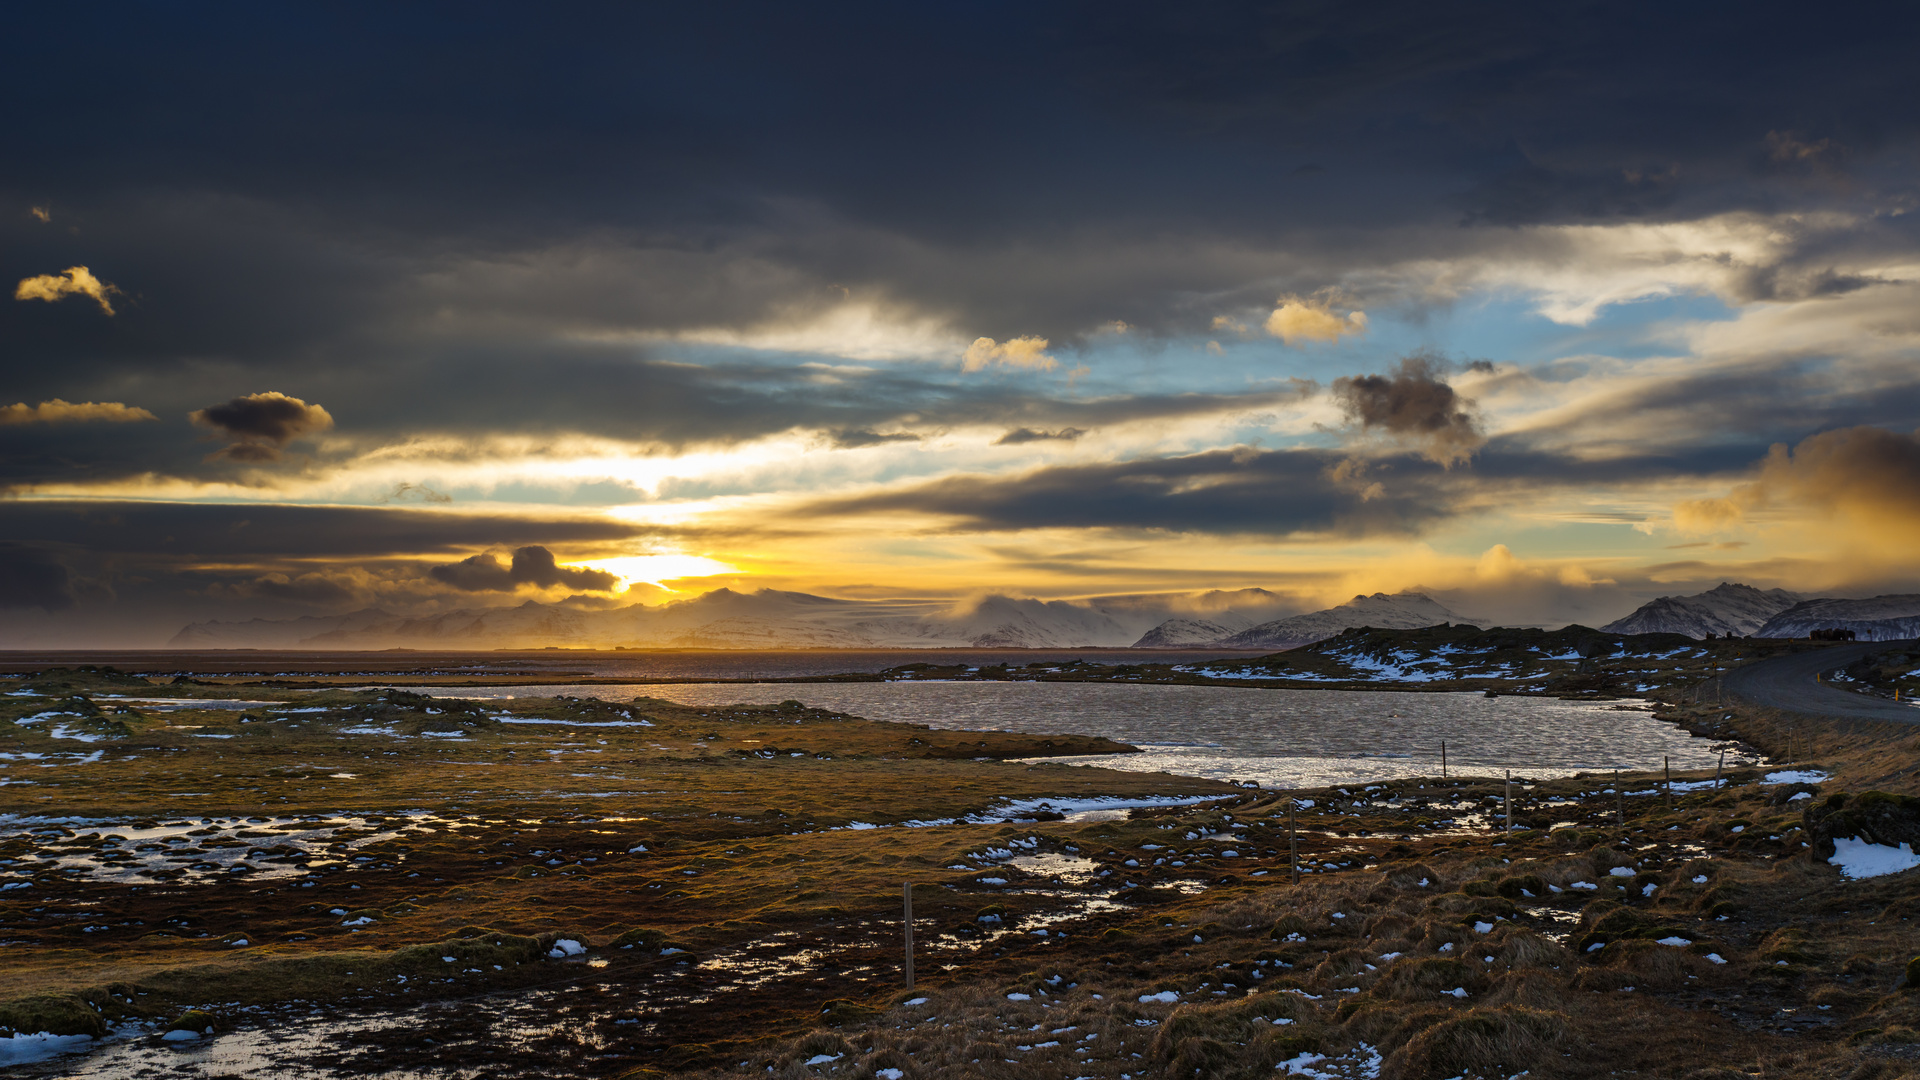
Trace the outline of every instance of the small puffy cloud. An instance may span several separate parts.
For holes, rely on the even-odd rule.
[[[39,608],[50,613],[71,608],[75,601],[71,576],[67,568],[45,550],[16,544],[0,543],[0,608]]]
[[[57,275],[40,275],[22,279],[16,287],[15,298],[22,301],[34,299],[51,302],[73,295],[87,296],[95,300],[107,315],[112,316],[115,312],[108,298],[112,294],[120,294],[121,290],[96,278],[86,266],[74,266]]]
[[[1385,494],[1385,485],[1379,481],[1369,478],[1370,463],[1358,458],[1348,458],[1340,461],[1327,469],[1325,474],[1328,480],[1337,486],[1353,493],[1364,503]]]
[[[95,402],[73,403],[57,398],[32,406],[22,402],[0,407],[0,425],[44,423],[91,422],[129,422],[155,420],[155,415],[145,409],[115,402]]]
[[[243,463],[261,463],[279,460],[281,448],[296,438],[327,430],[333,426],[333,419],[323,407],[277,392],[267,392],[240,397],[190,413],[189,419],[235,440],[232,444],[210,456]]]
[[[1039,430],[1026,427],[1022,427],[1007,432],[992,444],[997,446],[1010,445],[1020,445],[1034,442],[1055,440],[1062,441],[1074,441],[1086,434],[1084,429],[1068,427],[1053,431]]]
[[[1673,505],[1672,516],[1675,527],[1688,533],[1714,533],[1744,524],[1747,510],[1751,508],[1751,500],[1744,496],[1737,498],[1733,496],[1684,501]]]
[[[978,371],[994,365],[1022,369],[1051,370],[1057,366],[1057,360],[1045,352],[1049,345],[1049,339],[1033,336],[1021,336],[999,343],[988,337],[977,338],[963,353],[963,371]]]
[[[1278,307],[1266,318],[1265,327],[1268,332],[1290,346],[1307,341],[1337,342],[1341,337],[1359,336],[1367,332],[1368,320],[1363,311],[1353,311],[1344,316],[1331,311],[1329,298],[1306,298],[1289,296],[1280,298]]]
[[[453,501],[451,496],[436,490],[425,484],[416,484],[409,482],[399,482],[389,491],[383,494],[377,501],[383,504],[398,502],[418,501],[428,503],[448,504]]]
[[[1768,161],[1777,166],[1801,166],[1824,170],[1836,169],[1843,163],[1844,149],[1831,138],[1809,139],[1796,132],[1786,131],[1769,131],[1765,139]]]
[[[1442,378],[1444,363],[1428,354],[1416,354],[1403,358],[1392,375],[1369,375],[1337,378],[1331,392],[1349,419],[1365,430],[1377,430],[1418,448],[1428,459],[1449,467],[1471,456],[1485,441],[1469,399],[1462,397]]]
[[[231,591],[237,595],[312,605],[341,605],[361,602],[365,596],[360,584],[352,575],[314,572],[292,575],[280,572],[271,572],[236,586]]]
[[[829,439],[832,446],[837,449],[855,449],[900,442],[919,442],[922,436],[908,432],[883,433],[864,429],[842,429],[829,433]]]
[[[29,208],[29,215],[41,222],[46,223],[51,221],[50,207],[46,206],[33,206]]]
[[[471,592],[509,592],[523,585],[532,585],[542,589],[563,587],[569,589],[608,592],[614,591],[620,585],[620,577],[606,571],[588,568],[560,567],[550,550],[543,546],[531,545],[515,549],[509,565],[490,553],[477,555],[453,564],[434,566],[428,572],[433,579],[459,590]]]

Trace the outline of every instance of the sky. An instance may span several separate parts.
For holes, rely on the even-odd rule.
[[[561,603],[584,607],[671,602],[718,588],[794,590],[850,599],[1092,598],[1261,587],[1308,611],[1366,592],[1422,588],[1490,621],[1604,623],[1651,597],[1734,581],[1832,596],[1920,590],[1920,12],[1892,5],[1199,3],[50,5],[11,14],[0,73],[11,108],[0,190],[0,482],[0,647],[157,645],[188,621]]]

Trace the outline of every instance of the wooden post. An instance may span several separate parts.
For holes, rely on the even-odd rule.
[[[1663,755],[1663,761],[1665,796],[1667,808],[1671,811],[1673,804],[1673,798],[1671,788],[1671,776],[1670,757]]]
[[[912,895],[912,882],[905,882],[903,886],[903,912],[905,961],[904,968],[905,988],[913,989],[915,977],[914,966]]]
[[[1506,778],[1504,799],[1505,803],[1505,830],[1509,833],[1513,830],[1511,788],[1511,772],[1509,768],[1505,774]]]
[[[1290,795],[1288,810],[1289,839],[1290,851],[1291,883],[1297,886],[1299,879],[1298,841],[1295,820],[1295,801]]]
[[[1447,751],[1444,739],[1441,743],[1442,773],[1443,780],[1447,779],[1448,774],[1447,765]]]
[[[1614,774],[1617,803],[1617,817],[1619,825],[1624,826],[1625,822],[1624,805],[1624,791],[1620,781],[1620,772],[1616,767]]]
[[[1725,748],[1723,747],[1720,752],[1719,759],[1716,765],[1716,770],[1714,778],[1714,789],[1717,791],[1720,786],[1722,771],[1724,766]]]

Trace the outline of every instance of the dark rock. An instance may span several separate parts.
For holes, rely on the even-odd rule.
[[[1920,798],[1870,791],[1856,796],[1839,793],[1822,800],[1814,799],[1803,813],[1803,825],[1809,835],[1810,852],[1815,860],[1824,861],[1835,853],[1835,839],[1849,838],[1892,847],[1904,844],[1920,848]]]

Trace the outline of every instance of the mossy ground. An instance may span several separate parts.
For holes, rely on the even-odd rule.
[[[156,1036],[196,1007],[219,1030],[316,1015],[390,1016],[325,1062],[339,1074],[824,1076],[1265,1077],[1287,1060],[1333,1075],[1399,1077],[1776,1075],[1871,1078],[1904,1074],[1920,1031],[1920,1000],[1907,987],[1920,885],[1911,874],[1847,883],[1801,848],[1799,807],[1751,770],[1730,775],[1727,789],[1665,797],[1648,776],[1628,776],[1624,825],[1610,775],[1517,785],[1512,835],[1498,830],[1504,785],[1484,778],[1419,779],[1295,794],[1304,880],[1290,884],[1286,800],[1209,781],[999,760],[1081,748],[1019,735],[939,732],[777,706],[695,710],[654,702],[513,701],[507,713],[552,724],[517,724],[425,696],[249,687],[243,696],[276,705],[160,712],[109,695],[231,697],[237,690],[69,672],[27,684],[40,695],[0,697],[0,749],[14,754],[0,812],[68,821],[14,820],[0,868],[30,886],[0,892],[0,1027],[94,1032],[109,1021],[144,1019]],[[1006,799],[1093,795],[1218,796],[1212,805],[1141,810],[1124,819],[850,829],[965,816]],[[63,739],[12,720],[56,709],[77,693],[124,730]],[[899,986],[900,887],[914,881],[920,986]],[[1832,793],[1874,762],[1865,731],[1831,736]],[[1699,726],[1730,722],[1689,703],[1673,714]],[[134,844],[128,831],[172,828],[168,844]]]

